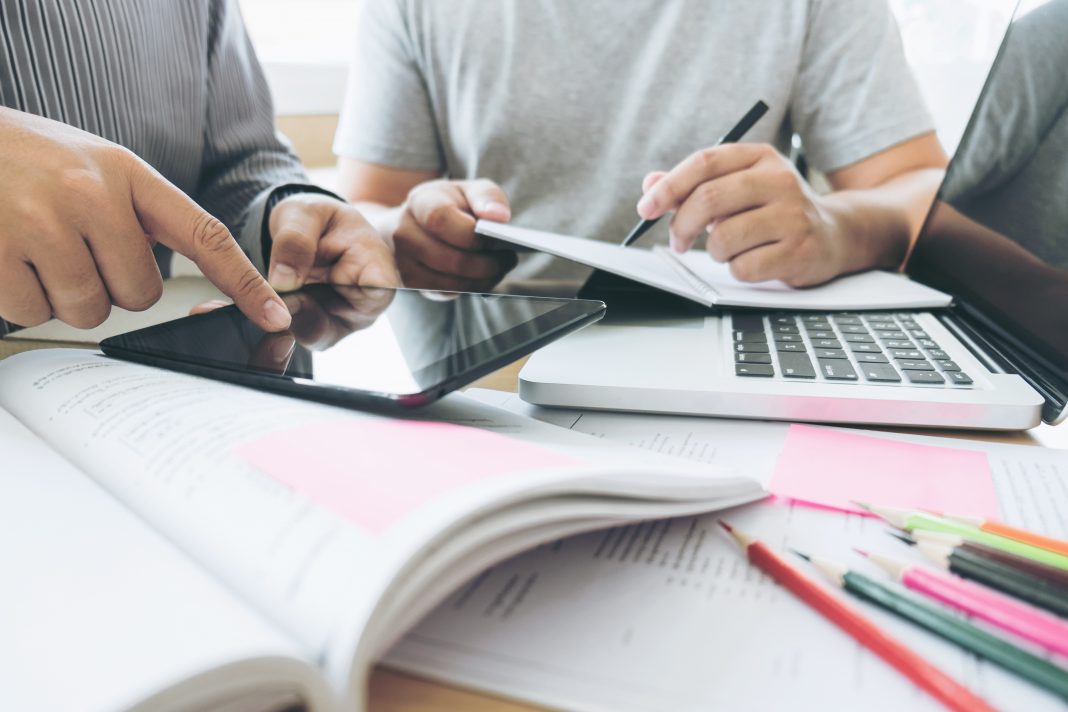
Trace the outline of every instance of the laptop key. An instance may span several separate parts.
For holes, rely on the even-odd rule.
[[[872,323],[871,326],[872,329],[878,331],[900,331],[899,327],[896,323],[892,322],[880,322]]]
[[[933,359],[938,361],[949,360],[951,357],[944,351],[936,348],[928,351],[929,356]]]
[[[745,353],[769,353],[769,347],[767,343],[750,343],[743,342],[734,344],[735,351]]]
[[[894,323],[894,316],[887,314],[871,314],[866,317],[869,322],[878,323]]]
[[[920,360],[924,359],[922,352],[915,350],[902,350],[892,349],[889,354],[895,359]]]
[[[840,325],[861,325],[863,323],[859,317],[847,314],[837,314],[833,316],[834,321]]]
[[[849,359],[845,351],[840,349],[816,349],[815,354],[818,359]]]
[[[736,331],[734,335],[736,343],[737,342],[758,343],[767,341],[766,334],[762,331]]]
[[[869,363],[884,364],[888,363],[887,357],[881,353],[858,353],[854,355],[858,362],[863,363]]]
[[[774,335],[774,339],[777,343],[782,342],[786,343],[789,342],[795,342],[799,343],[803,341],[800,335],[794,334],[776,333]]]
[[[771,327],[774,334],[800,334],[799,330],[797,326],[791,324],[787,325],[780,324],[776,324]]]
[[[772,362],[771,355],[768,353],[735,353],[735,359],[736,363],[769,364]]]
[[[863,343],[849,343],[850,349],[853,353],[881,353],[881,350],[879,346],[875,344]]]
[[[926,371],[935,371],[934,367],[928,362],[924,360],[899,360],[898,364],[903,370]]]
[[[922,348],[932,350],[936,350],[939,348],[937,343],[932,340],[928,339],[922,339],[919,344]]]
[[[846,333],[844,336],[845,341],[849,343],[875,343],[875,339],[871,336],[867,334],[853,333]]]
[[[915,350],[915,346],[911,341],[905,340],[889,340],[885,342],[886,348],[908,350]]]
[[[842,347],[841,343],[835,339],[813,339],[813,346],[817,348],[832,349],[841,349]]]
[[[941,375],[932,371],[904,370],[903,372],[910,383],[917,384],[943,384],[945,381]]]
[[[868,328],[861,324],[845,324],[839,323],[840,330],[845,334],[869,334]]]
[[[910,327],[909,332],[914,339],[919,340],[928,339],[929,335],[921,329],[911,329]]]
[[[901,378],[893,367],[888,364],[881,364],[876,363],[872,364],[862,364],[861,370],[867,380],[875,382],[900,382]]]
[[[805,344],[801,343],[777,343],[776,348],[778,352],[806,352],[807,350]]]
[[[902,331],[884,331],[879,333],[879,338],[882,340],[907,340],[908,336]]]
[[[958,372],[949,372],[944,375],[948,376],[951,382],[957,385],[969,385],[973,384],[973,380],[968,376],[962,372],[956,371]]]
[[[847,360],[831,359],[821,359],[818,359],[821,372],[826,379],[831,380],[857,381],[858,377],[852,365]]]
[[[828,314],[815,313],[813,314],[806,314],[800,317],[803,322],[827,321]]]
[[[779,365],[783,376],[789,378],[804,378],[808,379],[815,378],[815,372],[808,356],[804,353],[779,353]]]
[[[769,320],[773,326],[776,325],[787,325],[792,326],[796,324],[796,320],[792,315],[773,315],[769,317]]]
[[[740,376],[761,377],[770,377],[774,376],[774,371],[772,365],[756,364],[736,364],[736,375]]]
[[[951,361],[938,361],[937,364],[943,372],[960,372],[960,368],[955,362]]]
[[[810,338],[815,339],[829,339],[833,340],[837,338],[837,336],[834,331],[828,330],[819,330],[817,331],[809,331],[808,333]]]
[[[763,319],[760,315],[746,314],[735,314],[731,316],[732,326],[735,331],[758,331],[762,332],[764,327]]]

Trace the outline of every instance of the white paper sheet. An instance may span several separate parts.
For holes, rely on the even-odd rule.
[[[696,249],[680,256],[662,248],[646,249],[638,247],[623,248],[609,243],[528,229],[487,221],[479,221],[476,229],[481,234],[599,268],[689,299],[706,306],[733,306],[824,310],[933,308],[947,306],[951,300],[948,295],[915,282],[902,275],[876,271],[843,277],[821,286],[794,290],[781,282],[743,283],[733,278],[727,265],[715,262],[704,250]]]
[[[887,528],[876,520],[780,504],[759,504],[716,515],[657,522],[563,540],[490,569],[430,615],[386,658],[389,664],[418,673],[564,709],[589,710],[744,710],[792,709],[939,710],[940,705],[744,561],[735,544],[714,525],[720,515],[784,552],[790,546],[835,559],[878,576],[851,548],[858,547],[917,562],[914,553],[885,534]],[[509,394],[468,391],[471,395],[571,428],[708,462],[752,462],[751,474],[770,474],[787,425],[706,419],[533,409]],[[1008,521],[1062,536],[1068,505],[1068,452],[1025,447],[961,442],[989,453]],[[1003,710],[1064,710],[1065,703],[871,606],[858,604],[888,630]]]
[[[300,648],[91,481],[0,408],[0,519],[3,523],[0,562],[4,582],[0,588],[0,685],[4,709],[26,712],[97,711],[116,712],[219,666],[245,664],[244,669],[232,668],[226,679],[204,684],[204,688],[231,686],[231,694],[256,694],[248,680],[258,672],[262,691],[272,690],[276,702],[280,691],[296,692],[306,685],[326,689],[312,665],[299,661]],[[153,707],[160,710],[191,709],[196,693],[187,689],[188,697],[177,694]],[[258,663],[254,661],[284,657],[290,662]]]

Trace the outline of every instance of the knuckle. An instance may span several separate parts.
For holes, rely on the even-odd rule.
[[[243,270],[237,281],[237,286],[238,294],[250,294],[257,290],[263,283],[263,278],[254,268],[250,267],[247,269]]]
[[[106,186],[102,177],[94,171],[84,168],[66,168],[61,170],[57,179],[58,187],[69,199],[92,205],[99,203],[106,193]]]
[[[697,196],[700,203],[707,208],[712,208],[718,205],[721,201],[723,197],[723,190],[717,181],[708,181],[700,185],[697,190]]]
[[[124,298],[121,302],[116,299],[116,305],[128,310],[138,312],[147,310],[161,299],[163,292],[163,285],[161,280],[158,279],[142,286],[133,294]]]
[[[695,159],[698,166],[703,170],[707,172],[714,170],[718,162],[718,157],[719,153],[714,146],[708,148],[702,149],[695,154]]]
[[[736,260],[730,262],[730,272],[734,278],[742,282],[754,282],[755,271],[750,260]]]
[[[195,252],[199,255],[203,254],[207,255],[216,254],[227,251],[234,245],[234,241],[229,231],[218,219],[203,210],[196,218],[192,228],[192,239]]]

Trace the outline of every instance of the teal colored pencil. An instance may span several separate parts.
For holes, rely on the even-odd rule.
[[[971,525],[925,513],[870,505],[857,502],[858,505],[884,519],[893,526],[903,529],[937,532],[952,534],[1061,569],[1068,570],[1068,556],[1020,541],[988,532]]]
[[[899,585],[881,583],[834,563],[801,555],[810,561],[834,583],[854,595],[877,605],[1049,691],[1068,701],[1068,671],[1061,668],[971,624],[911,593]]]

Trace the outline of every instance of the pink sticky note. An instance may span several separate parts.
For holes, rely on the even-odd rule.
[[[805,425],[791,425],[768,489],[775,495],[813,506],[865,514],[850,501],[858,501],[898,508],[948,511],[968,516],[997,518],[999,513],[996,492],[985,453],[944,447],[909,443]]]
[[[490,478],[506,477],[523,471],[577,465],[579,461],[531,444],[477,428],[434,422],[395,420],[362,420],[350,419],[321,423],[274,434],[238,447],[234,452],[239,458],[370,533],[377,535],[425,504],[453,490]]]

